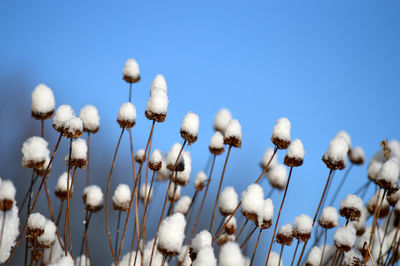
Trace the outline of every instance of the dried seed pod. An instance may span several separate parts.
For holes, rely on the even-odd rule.
[[[212,154],[217,155],[219,155],[223,153],[224,151],[224,138],[222,134],[218,131],[216,132],[215,132],[210,141],[209,146],[209,150]]]
[[[361,165],[364,163],[365,159],[365,157],[364,152],[362,148],[357,146],[350,150],[349,154],[349,158],[351,162],[352,163],[356,165]]]
[[[234,235],[226,234],[228,233],[224,233],[220,235],[217,242],[218,246],[222,246],[229,242],[234,242],[236,241],[236,237]]]
[[[0,211],[6,212],[11,210],[14,204],[15,200],[16,190],[11,180],[1,180],[0,185]],[[3,215],[5,215],[4,212]]]
[[[96,212],[102,209],[103,205],[103,195],[102,191],[100,187],[96,185],[90,185],[92,186],[88,186],[84,189],[82,198],[87,210],[94,212]]]
[[[318,222],[323,228],[330,229],[336,227],[338,224],[338,220],[339,216],[336,209],[333,207],[332,207],[329,206],[324,208],[322,213],[319,218]]]
[[[236,217],[235,219],[234,215],[228,222],[227,224],[227,219],[228,221],[229,217],[226,217],[224,222],[225,224],[226,222],[226,224],[225,230],[228,235],[232,235],[236,233],[237,227]]]
[[[139,82],[141,78],[138,64],[135,59],[130,58],[130,59],[127,60],[123,69],[123,80],[124,80],[129,83],[135,83]]]
[[[293,229],[294,235],[295,238],[301,241],[306,242],[311,236],[312,229],[313,225],[312,224],[312,219],[307,215],[303,214],[295,218]]]
[[[197,139],[198,135],[199,125],[199,119],[198,115],[192,112],[188,112],[185,116],[182,123],[180,131],[182,138],[188,141],[189,145],[193,144]]]
[[[132,103],[128,102],[129,103],[125,103],[120,107],[117,118],[117,121],[121,128],[132,128],[136,123],[136,109],[134,105]]]
[[[149,168],[154,171],[159,171],[161,169],[162,165],[162,156],[161,152],[157,149],[155,149],[151,155],[150,157],[149,164]]]
[[[232,119],[232,116],[229,110],[225,108],[223,108],[219,110],[215,117],[214,122],[214,129],[222,134],[224,134],[225,131],[229,123]]]
[[[288,245],[289,247],[292,243],[293,239],[293,228],[291,224],[286,224],[279,229],[277,234],[276,236],[276,240],[279,244],[284,245]]]
[[[220,213],[224,216],[232,215],[235,209],[238,204],[238,195],[233,187],[229,186],[231,187],[227,187],[221,192],[219,200],[219,209]]]
[[[42,168],[49,156],[50,152],[48,148],[47,149],[48,144],[46,140],[40,137],[38,137],[34,136],[29,138],[23,143],[22,148],[22,155],[23,153],[22,161],[22,165],[26,168]]]
[[[53,128],[60,133],[64,133],[64,132],[66,129],[66,122],[70,119],[74,117],[75,117],[75,113],[71,106],[69,105],[60,105],[56,111],[55,116],[53,120]]]
[[[32,93],[32,98],[31,113],[33,118],[40,120],[44,120],[52,117],[53,113],[54,115],[55,101],[54,96],[52,90],[44,84],[39,84],[34,90]]]
[[[279,149],[287,149],[291,142],[290,137],[291,124],[290,122],[287,118],[279,118],[273,128],[273,133],[271,139],[272,143]]]
[[[83,123],[83,128],[85,132],[93,133],[94,134],[98,132],[100,119],[97,108],[95,106],[89,105],[85,105],[81,110],[79,116],[81,119]]]
[[[112,198],[113,202],[113,208],[118,211],[126,211],[129,209],[129,205],[131,196],[131,192],[129,186],[125,184],[119,184],[116,188],[114,194]]]
[[[340,137],[334,137],[330,142],[329,148],[323,156],[322,159],[326,166],[332,170],[341,170],[345,168],[347,163],[347,160],[348,146],[344,138]]]
[[[348,194],[345,199],[341,201],[340,208],[340,215],[351,221],[359,221],[359,220],[363,206],[362,199],[359,197],[353,194]]]
[[[341,227],[337,229],[334,235],[334,241],[335,245],[339,250],[347,252],[351,250],[354,246],[355,244],[356,236],[354,227],[351,224],[346,226],[346,225]]]
[[[81,119],[77,117],[72,117],[65,122],[64,126],[64,130],[63,132],[65,137],[68,138],[72,138],[72,139],[80,137],[83,135],[83,123]]]
[[[297,167],[302,165],[303,163],[305,151],[302,143],[299,139],[295,139],[289,146],[288,150],[284,158],[284,164],[288,166],[289,167]]]
[[[241,126],[238,120],[236,119],[234,119],[230,121],[224,133],[224,143],[237,148],[241,148],[242,140],[242,135]]]
[[[206,183],[207,178],[206,174],[202,171],[200,171],[196,176],[194,183],[194,186],[197,191],[202,191],[205,186],[205,181]]]
[[[44,232],[45,227],[47,220],[44,216],[39,213],[33,213],[28,217],[28,221],[27,228],[29,237],[34,238],[41,236]]]

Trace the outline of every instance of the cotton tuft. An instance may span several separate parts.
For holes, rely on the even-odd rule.
[[[176,162],[180,151],[182,146],[178,143],[175,143],[171,148],[169,152],[168,151],[167,160],[167,168],[171,170],[171,171],[174,170],[173,168]]]
[[[162,122],[165,120],[167,113],[169,101],[168,96],[166,92],[159,88],[153,88],[155,89],[151,89],[151,94],[148,100],[145,112],[145,116],[150,120],[153,120],[158,122]]]
[[[348,146],[344,138],[340,137],[334,137],[330,142],[329,148],[328,149],[325,154],[324,154],[322,159],[327,166],[329,168],[333,170],[341,170],[345,168],[347,163],[347,160]]]
[[[119,124],[121,128],[127,127],[125,128],[130,128],[134,126],[136,122],[136,109],[134,105],[132,103],[128,102],[129,103],[124,103],[120,108],[117,117],[117,121]]]
[[[312,218],[307,215],[303,214],[301,215],[296,217],[294,223],[293,230],[294,232],[294,236],[299,240],[306,242],[311,236],[312,229],[313,227],[313,223]]]
[[[144,202],[148,201],[150,202],[153,196],[153,191],[154,190],[150,191],[150,185],[148,184],[142,184],[140,188],[140,192],[139,193],[140,199]]]
[[[223,108],[219,110],[214,119],[214,128],[215,130],[221,132],[223,135],[229,123],[232,119],[232,116],[229,110],[225,108]]]
[[[65,130],[66,126],[66,122],[72,118],[75,117],[75,113],[71,106],[69,105],[62,105],[58,107],[58,108],[53,119],[53,126],[57,131],[61,133]]]
[[[96,185],[90,185],[85,188],[83,192],[83,199],[87,209],[91,211],[97,211],[101,209],[103,205],[103,193],[100,187]]]
[[[341,201],[340,206],[340,214],[348,219],[352,221],[358,221],[360,216],[361,216],[361,211],[363,207],[363,203],[361,198],[356,195],[352,194],[348,194],[345,199]]]
[[[18,214],[18,208],[14,200],[11,210],[4,212],[0,212],[0,229],[3,225],[3,217],[5,214],[4,226],[1,245],[0,248],[0,263],[3,263],[9,258],[11,249],[15,244],[16,239],[19,233],[19,224],[20,222]]]
[[[242,129],[240,124],[238,120],[236,119],[234,119],[230,121],[224,132],[224,143],[237,148],[241,148],[242,140]]]
[[[44,231],[44,233],[36,239],[41,247],[45,248],[49,248],[53,245],[56,240],[56,227],[54,223],[50,220],[47,220],[45,224]]]
[[[233,187],[229,186],[231,187],[227,187],[221,192],[219,200],[219,209],[222,215],[227,216],[233,213],[233,212],[238,204],[238,195]]]
[[[283,266],[283,262],[281,260],[279,263],[280,258],[278,254],[274,252],[271,252],[270,255],[267,266],[276,266],[280,265]]]
[[[358,147],[354,147],[349,154],[349,158],[352,163],[358,165],[364,164],[365,158],[364,152],[362,148],[357,146]]]
[[[242,200],[242,212],[246,217],[247,218],[260,224],[262,223],[262,217],[264,205],[264,195],[263,190],[261,186],[257,184],[250,184],[246,190],[242,192],[241,196]]]
[[[214,133],[210,140],[209,147],[210,152],[215,155],[219,155],[223,153],[224,151],[224,136],[218,131]]]
[[[39,84],[39,85],[35,87],[34,91],[32,93],[32,103],[31,107],[32,115],[35,119],[39,119],[42,120],[50,118],[54,112],[55,106],[55,100],[54,95],[52,91],[49,87],[44,84]]]
[[[388,159],[383,165],[379,171],[377,175],[376,181],[378,185],[382,188],[392,191],[396,191],[399,189],[398,182],[400,171],[400,167],[398,162],[393,159]]]
[[[158,233],[158,249],[161,253],[166,254],[170,254],[168,255],[174,256],[178,254],[182,246],[183,241],[185,237],[185,232],[186,221],[184,216],[180,213],[177,213],[165,218],[161,223]]]
[[[83,135],[83,124],[82,120],[78,117],[73,117],[69,119],[64,123],[64,136],[68,138],[75,138],[79,137]]]
[[[204,187],[205,186],[205,182],[207,179],[207,178],[206,174],[202,171],[200,171],[196,176],[194,183],[194,186],[197,191],[201,191]]]
[[[343,138],[345,141],[348,147],[348,150],[351,150],[352,148],[352,143],[351,139],[349,135],[346,131],[342,130],[343,131],[339,131],[335,137],[336,138]]]
[[[190,206],[192,202],[192,199],[188,196],[183,196],[183,197],[179,199],[174,207],[174,213],[178,213],[177,212],[184,214],[182,215],[186,215],[188,213]]]
[[[68,176],[67,172],[65,172],[61,174],[57,182],[57,183],[55,191],[55,195],[62,200],[66,200],[67,198],[67,194],[68,188],[67,190],[68,181],[67,183]],[[73,191],[73,187],[70,180],[69,184],[70,186],[70,193],[74,192]]]
[[[141,164],[145,162],[146,158],[145,150],[143,149],[138,149],[136,152],[134,157],[136,162]]]
[[[131,196],[131,192],[129,186],[125,184],[119,184],[116,188],[112,198],[113,202],[113,205],[114,209],[121,211],[125,211],[128,210]]]
[[[152,83],[150,90],[150,94],[152,95],[153,91],[158,89],[162,90],[166,94],[168,93],[166,80],[162,74],[157,74]]]
[[[297,167],[302,165],[303,163],[305,152],[302,142],[298,139],[295,139],[289,146],[288,150],[285,157],[284,158],[284,163],[289,167]]]
[[[287,182],[287,170],[284,166],[280,164],[276,164],[268,171],[267,175],[270,185],[275,188],[281,190],[285,189]]]
[[[286,149],[289,145],[291,140],[290,137],[291,124],[289,120],[288,119],[283,117],[278,119],[274,127],[273,128],[272,138],[271,139],[273,143],[277,148],[282,149]]]
[[[350,224],[346,226],[343,226],[337,229],[334,235],[334,239],[335,245],[338,249],[345,251],[349,251],[353,248],[355,244],[356,236],[354,227]]]
[[[100,119],[97,108],[95,106],[91,105],[85,105],[81,110],[79,116],[81,119],[83,123],[83,127],[84,131],[92,133],[96,133],[99,129],[100,125]]]
[[[229,241],[220,248],[219,259],[219,266],[244,266],[245,264],[245,260],[241,252],[241,250],[239,246],[236,242],[231,242]]]
[[[312,248],[307,259],[306,264],[310,266],[319,266],[320,264],[322,253],[321,249],[320,248],[315,246],[315,247]]]
[[[22,158],[22,165],[27,168],[37,168],[41,167],[49,156],[50,152],[48,148],[47,149],[48,144],[46,140],[40,137],[35,136],[29,138],[23,143],[22,150],[23,157]]]
[[[213,248],[210,246],[206,247],[203,247],[197,254],[197,256],[195,260],[193,261],[192,266],[217,266],[217,261],[214,254]]]
[[[338,225],[338,221],[339,217],[337,210],[333,207],[329,206],[324,208],[321,215],[320,216],[318,221],[321,226],[328,229],[336,227]]]
[[[209,231],[205,230],[202,230],[202,231],[196,234],[192,241],[191,246],[191,247],[195,253],[199,252],[202,248],[207,247],[211,247],[212,243],[212,237]]]
[[[161,150],[155,149],[152,153],[150,157],[149,164],[149,168],[154,171],[157,171],[161,169],[162,165],[162,155],[160,151]]]
[[[130,58],[130,59],[127,60],[123,69],[123,78],[126,82],[131,83],[136,83],[136,82],[140,81],[141,77],[140,76],[139,66],[135,59]]]

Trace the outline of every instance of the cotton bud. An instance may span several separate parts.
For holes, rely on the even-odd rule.
[[[116,188],[114,194],[112,198],[113,202],[113,208],[118,211],[127,211],[129,208],[130,200],[131,196],[131,192],[129,186],[125,184],[119,184]]]
[[[302,165],[305,153],[304,148],[302,143],[299,139],[295,139],[289,146],[288,150],[284,158],[284,164],[288,166],[289,167],[297,167]]]
[[[231,215],[235,211],[236,207],[238,204],[238,195],[234,189],[233,187],[227,187],[221,192],[219,200],[219,210],[222,215],[225,216]]]
[[[349,154],[349,158],[351,162],[352,163],[356,165],[362,165],[364,163],[365,159],[365,157],[364,152],[362,148],[357,146],[358,147],[354,147]]]
[[[63,105],[59,106],[55,114],[55,116],[53,120],[53,128],[60,133],[63,133],[66,129],[66,122],[72,118],[75,117],[75,113],[70,105]]]
[[[271,161],[268,167],[267,172],[271,170],[272,168],[273,167],[278,164],[277,155],[275,154],[274,156],[274,150],[270,148],[267,148],[264,154],[260,163],[261,168],[264,169],[267,165],[269,161]],[[271,159],[272,156],[272,161]]]
[[[44,232],[47,220],[44,216],[39,213],[32,213],[28,218],[28,226],[27,224],[28,230],[28,235],[29,235],[34,238],[41,236]]]
[[[279,244],[284,245],[288,245],[289,247],[292,243],[293,239],[293,228],[291,224],[287,224],[279,228],[277,235],[276,236],[276,240]]]
[[[218,113],[216,115],[214,121],[214,128],[215,130],[221,132],[223,135],[229,123],[232,119],[232,116],[229,110],[224,108],[222,109],[220,109]]]
[[[15,201],[16,190],[11,180],[1,180],[0,187],[0,211],[6,212],[7,211],[11,210]]]
[[[181,186],[178,185],[174,183],[171,183],[171,185],[168,191],[168,198],[170,201],[174,201],[174,202],[178,201],[181,195]]]
[[[209,145],[209,151],[214,155],[219,155],[223,153],[224,151],[224,138],[222,134],[218,131],[214,133],[214,134],[211,138]]]
[[[267,175],[270,185],[275,188],[281,190],[285,189],[287,181],[287,170],[284,166],[280,164],[276,164],[268,171]]]
[[[190,152],[186,151],[183,151],[181,157],[182,157],[184,166],[182,167],[184,168],[183,171],[178,171],[174,177],[174,181],[178,184],[182,186],[186,186],[189,183],[192,166],[191,165],[192,161],[191,157]]]
[[[161,222],[158,234],[158,242],[157,247],[160,252],[165,256],[172,256],[170,257],[176,256],[179,252],[182,246],[183,241],[185,236],[185,228],[186,224],[185,217],[180,213],[176,213],[166,218]]]
[[[321,259],[322,253],[321,249],[318,247],[316,246],[312,248],[310,252],[305,265],[308,266],[320,266]]]
[[[145,111],[145,115],[149,120],[153,120],[159,122],[163,122],[166,118],[169,100],[166,92],[159,88],[153,88],[155,89],[151,89],[151,94],[147,103],[146,109]]]
[[[247,190],[243,191],[241,195],[242,201],[242,207],[241,211],[246,218],[260,224],[262,223],[262,216],[264,205],[264,194],[262,188],[257,184],[252,184],[248,186]]]
[[[379,193],[379,189],[369,200],[366,205],[368,211],[372,216],[375,212],[376,201],[378,200],[378,204],[377,207],[378,209],[382,198],[382,193],[383,193],[382,189],[380,193]],[[385,217],[389,214],[390,210],[390,206],[386,198],[386,196],[383,201],[379,212],[379,216],[377,217],[381,218]],[[378,194],[379,194],[379,198],[378,199]]]
[[[140,198],[141,201],[145,203],[147,201],[149,201],[150,202],[153,196],[153,191],[150,191],[150,185],[148,184],[145,184],[141,185],[139,194]]]
[[[183,197],[179,199],[174,207],[174,208],[173,212],[176,213],[178,212],[184,215],[186,215],[188,212],[190,208],[192,201],[192,199],[188,196],[183,196]]]
[[[81,138],[78,139],[72,142],[71,153],[71,167],[76,167],[83,168],[86,166],[87,160],[87,145],[85,140]],[[68,164],[69,158],[69,154],[65,157],[65,160]]]
[[[237,224],[236,219],[233,215],[229,221],[227,220],[231,217],[226,217],[224,221],[224,224],[226,224],[225,229],[226,233],[229,235],[235,234],[237,229]]]
[[[236,241],[236,237],[235,235],[231,235],[226,233],[224,233],[220,235],[217,241],[218,246],[222,246],[229,242],[234,242]]]
[[[290,122],[287,118],[279,118],[273,128],[273,132],[271,140],[274,145],[279,149],[287,149],[291,141],[290,138],[291,123]]]
[[[34,136],[29,138],[23,143],[22,150],[23,157],[22,160],[22,165],[27,168],[41,168],[44,164],[47,158],[49,158],[49,154],[50,152],[47,147],[48,145],[47,141],[43,138]]]
[[[242,140],[242,133],[241,126],[238,120],[236,119],[234,119],[230,121],[224,132],[224,143],[237,148],[241,148]]]
[[[151,155],[150,157],[149,164],[149,168],[154,171],[159,171],[161,169],[162,165],[162,156],[161,152],[157,149],[155,149]]]
[[[195,186],[196,191],[201,191],[205,187],[205,183],[207,179],[207,178],[206,174],[202,171],[200,171],[196,176],[194,183],[194,188]]]
[[[43,84],[39,84],[34,90],[32,93],[32,100],[31,113],[33,118],[40,120],[44,120],[49,118],[53,115],[55,107],[55,101],[53,93],[51,89],[45,85]]]
[[[99,129],[100,124],[99,126],[100,119],[97,108],[95,106],[89,105],[85,105],[81,110],[79,116],[81,119],[83,123],[83,128],[85,132],[93,133],[93,134],[97,132]]]
[[[219,266],[241,266],[245,265],[245,260],[241,252],[241,250],[238,244],[234,242],[229,241],[221,247],[219,255]]]
[[[384,163],[377,175],[376,181],[379,186],[384,189],[388,190],[392,192],[399,190],[398,182],[400,171],[400,166],[397,161],[396,162],[394,159],[390,159]]]
[[[88,186],[84,189],[82,198],[86,207],[86,209],[90,211],[95,212],[100,211],[103,206],[103,193],[100,187],[96,185],[90,185],[92,186]]]
[[[66,200],[67,198],[68,193],[67,190],[67,184],[68,186],[67,179],[68,177],[67,172],[64,172],[64,173],[60,175],[59,179],[58,179],[55,191],[55,195],[61,200]],[[72,197],[73,187],[70,179],[69,183],[70,189],[70,194]]]
[[[50,220],[47,220],[45,224],[44,231],[44,233],[40,236],[37,239],[39,245],[43,248],[48,248],[52,247],[52,246],[56,240],[56,227],[54,223]]]
[[[124,103],[120,108],[117,117],[117,121],[121,128],[132,128],[136,123],[136,109],[134,105],[132,103],[128,102],[129,103]]]
[[[65,122],[64,127],[65,127],[64,132],[63,131],[65,137],[70,138],[77,138],[83,135],[83,124],[81,119],[77,117],[72,117]]]
[[[354,247],[356,238],[355,231],[354,227],[351,224],[346,226],[346,225],[341,227],[337,229],[334,235],[334,242],[337,249],[347,252],[351,250]]]
[[[273,212],[273,204],[272,200],[268,198],[269,199],[264,200],[264,204],[262,216],[262,222],[261,224],[257,223],[258,226],[263,229],[267,229],[272,226]]]
[[[348,220],[355,221],[359,221],[360,215],[361,217],[361,212],[363,207],[363,203],[361,198],[353,194],[348,194],[345,199],[341,201],[340,208],[340,215],[344,217]]]
[[[321,226],[322,227],[326,229],[330,229],[336,227],[338,224],[338,220],[339,216],[337,210],[333,207],[332,207],[329,206],[324,208],[322,213],[319,218],[318,222]]]
[[[188,141],[189,145],[193,143],[197,140],[199,127],[199,119],[198,115],[192,112],[188,112],[185,116],[182,123],[180,131],[181,137],[187,141]]]
[[[311,218],[307,215],[303,214],[295,218],[293,229],[294,235],[294,237],[301,241],[307,242],[311,235],[312,230],[313,226],[313,222]]]
[[[145,150],[144,149],[141,149],[137,150],[137,151],[134,157],[134,158],[137,163],[141,164],[145,162],[146,158]]]
[[[348,146],[344,138],[340,137],[334,137],[330,142],[329,148],[328,149],[325,154],[324,154],[322,159],[329,169],[333,170],[341,170],[345,168],[346,166],[347,160]]]
[[[134,83],[139,82],[141,78],[138,64],[135,59],[130,58],[130,59],[127,60],[123,69],[123,80],[124,80],[129,83]]]

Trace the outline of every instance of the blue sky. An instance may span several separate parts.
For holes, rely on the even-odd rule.
[[[215,113],[222,107],[227,107],[243,126],[243,146],[241,150],[233,150],[224,186],[233,185],[240,191],[253,181],[259,172],[258,163],[266,147],[271,147],[270,137],[274,123],[280,116],[288,117],[292,123],[292,138],[301,138],[306,150],[305,165],[295,170],[281,223],[290,222],[301,213],[314,214],[328,171],[321,159],[332,137],[342,128],[350,134],[354,145],[362,146],[368,159],[379,149],[379,142],[385,138],[399,138],[398,105],[400,86],[400,4],[395,1],[148,1],[135,2],[131,1],[70,1],[66,2],[44,1],[1,1],[0,6],[0,77],[23,79],[28,89],[21,89],[20,93],[25,101],[29,101],[30,91],[39,83],[45,83],[54,90],[57,105],[70,104],[77,111],[86,104],[96,104],[101,116],[101,130],[94,141],[108,151],[107,157],[101,159],[111,162],[111,154],[120,130],[115,121],[119,106],[127,101],[128,86],[122,79],[122,68],[127,58],[133,57],[138,61],[142,75],[142,81],[134,86],[133,102],[138,110],[138,120],[134,130],[136,147],[144,147],[151,123],[143,116],[152,80],[158,72],[164,75],[168,84],[170,103],[166,122],[157,126],[153,146],[167,151],[174,142],[180,141],[179,126],[186,112],[193,111],[200,115],[199,141],[190,148],[193,158],[193,176],[202,168],[208,157],[207,145],[212,134],[212,123]],[[340,194],[341,199],[366,179],[366,166],[353,168],[346,187]],[[257,258],[257,265],[263,261],[270,233],[264,233]],[[276,192],[273,199],[277,210],[282,195]],[[220,175],[222,168],[222,157],[216,167],[216,176]],[[121,152],[128,163],[127,141]],[[214,196],[217,188],[216,182],[210,192]],[[13,130],[20,130],[19,125],[14,123]],[[105,179],[106,175],[98,177],[100,183]],[[25,106],[27,115],[29,120],[29,106]],[[129,165],[121,165],[121,169],[129,169]],[[278,158],[283,159],[284,153],[280,152]],[[186,194],[193,193],[191,186]],[[284,261],[289,264],[291,255]],[[267,181],[263,185],[268,192]],[[272,249],[278,251],[278,245]]]

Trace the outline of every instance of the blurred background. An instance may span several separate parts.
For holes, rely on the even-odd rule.
[[[0,128],[0,177],[15,181],[19,203],[29,186],[31,171],[21,167],[21,145],[26,138],[40,134],[40,123],[30,117],[31,91],[40,83],[46,83],[55,93],[56,105],[70,104],[78,114],[83,105],[92,104],[98,108],[101,119],[100,131],[92,137],[91,182],[104,188],[120,129],[115,119],[120,105],[128,100],[128,84],[122,80],[122,69],[127,58],[135,58],[139,64],[142,80],[133,86],[133,102],[139,114],[133,132],[135,149],[144,148],[151,125],[144,115],[151,83],[156,74],[162,73],[166,78],[170,103],[166,122],[156,125],[152,147],[167,151],[176,142],[182,142],[179,132],[181,121],[189,110],[200,116],[199,140],[187,149],[193,157],[192,181],[183,191],[183,195],[193,195],[193,180],[198,171],[203,169],[209,157],[208,144],[213,132],[213,117],[221,107],[227,107],[242,125],[243,144],[241,149],[233,149],[222,188],[231,185],[240,193],[260,174],[259,163],[266,148],[272,146],[270,139],[272,128],[278,118],[287,116],[292,124],[291,136],[303,140],[306,152],[304,165],[294,170],[280,224],[292,223],[295,217],[303,213],[313,216],[329,171],[321,159],[332,138],[341,130],[347,130],[354,145],[364,148],[367,160],[379,149],[380,140],[399,138],[400,54],[400,2],[390,1],[294,1],[287,3],[272,1],[116,1],[112,3],[104,1],[0,1]],[[95,265],[110,265],[112,260],[107,244],[103,210],[92,217],[89,236],[90,246]],[[81,195],[85,181],[85,171],[79,170],[73,200],[73,245],[77,252],[83,229],[83,207]],[[112,181],[112,192],[118,183],[132,184],[128,134],[123,139]],[[217,158],[213,181],[199,229],[208,227],[225,155]],[[366,165],[354,167],[337,199],[342,199],[367,180]],[[152,238],[167,184],[161,184],[151,206],[149,228],[148,239]],[[54,189],[58,176],[67,169],[63,160],[68,151],[67,141],[62,141],[49,182],[50,189]],[[254,265],[263,265],[272,233],[269,229],[262,234]],[[46,120],[45,137],[53,149],[58,135]],[[283,193],[275,192],[272,197],[276,215]],[[284,264],[290,264],[294,248],[285,248]],[[48,209],[42,194],[37,210],[47,213]],[[255,235],[245,250],[250,257],[255,243]],[[337,172],[332,186],[337,185],[344,172]],[[53,207],[58,210],[59,202],[52,192]],[[24,256],[16,256],[13,263],[19,266]],[[265,194],[270,190],[268,182],[263,181]],[[110,226],[115,227],[116,216],[114,212]],[[272,251],[279,252],[280,246],[275,244]],[[285,152],[280,151],[278,157],[281,162]],[[130,244],[129,240],[125,245],[126,253]],[[21,247],[18,254],[24,254]]]

